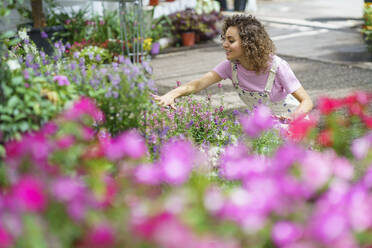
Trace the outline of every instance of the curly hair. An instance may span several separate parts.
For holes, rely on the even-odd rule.
[[[271,40],[264,27],[256,18],[251,15],[246,16],[244,15],[235,15],[226,18],[224,22],[221,38],[224,39],[226,32],[228,28],[233,26],[238,28],[240,37],[242,41],[242,45],[245,55],[249,60],[252,64],[253,69],[258,73],[262,73],[268,70],[268,66],[272,55],[274,55],[275,51],[275,46],[272,40]]]

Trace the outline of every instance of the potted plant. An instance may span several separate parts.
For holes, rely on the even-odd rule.
[[[194,9],[187,9],[186,10],[178,12],[175,13],[170,16],[172,22],[173,28],[174,33],[181,36],[183,46],[193,46],[195,43],[195,32],[198,28],[198,16]]]

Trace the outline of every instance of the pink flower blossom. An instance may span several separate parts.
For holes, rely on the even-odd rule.
[[[73,107],[65,112],[64,117],[68,120],[76,120],[80,119],[83,115],[88,115],[92,117],[94,121],[101,122],[104,120],[104,116],[101,110],[98,109],[92,100],[86,97],[81,97],[79,100],[74,103]]]
[[[84,181],[78,178],[67,177],[63,177],[55,180],[52,186],[52,191],[55,197],[59,200],[65,202],[69,202],[75,200],[79,200],[81,196],[83,196],[85,192],[85,185]]]
[[[159,166],[153,165],[149,165],[145,164],[147,165],[141,165],[136,168],[134,175],[135,178],[138,183],[153,185],[157,185],[158,184],[161,182],[161,171]]]
[[[90,248],[105,248],[114,247],[115,245],[115,233],[113,228],[107,224],[102,224],[100,225],[95,227],[88,233],[83,242],[83,247]]]
[[[173,248],[184,248],[193,247],[194,238],[190,230],[179,221],[174,215],[167,212],[164,212],[153,217],[147,218],[137,222],[133,226],[134,233],[148,241],[152,241],[160,247]]]
[[[136,131],[132,130],[133,131],[127,131],[120,135],[110,140],[104,147],[105,155],[111,160],[117,160],[127,156],[131,158],[138,159],[145,154],[147,150],[146,145],[144,140]]]
[[[13,244],[13,239],[9,233],[0,225],[0,247],[3,248],[11,247]]]
[[[164,145],[161,150],[161,155],[159,164],[162,170],[162,177],[165,182],[172,184],[181,184],[185,182],[188,178],[191,172],[193,165],[195,154],[193,153],[197,151],[195,151],[192,146],[189,142],[178,140],[170,141]]]
[[[60,149],[67,149],[73,145],[74,145],[75,141],[75,137],[71,135],[67,135],[67,136],[62,137],[56,141],[57,147]]]
[[[328,156],[324,154],[313,151],[308,151],[304,157],[300,160],[301,165],[300,167],[301,173],[301,177],[304,184],[311,190],[315,191],[321,188],[327,183],[331,176],[333,171],[332,169],[333,161],[333,157]]]
[[[274,243],[280,247],[286,246],[298,240],[301,236],[302,231],[301,230],[296,224],[289,222],[285,221],[282,221],[275,223],[272,232],[272,236]]]
[[[47,201],[45,193],[43,191],[43,185],[41,185],[40,181],[35,178],[28,176],[24,176],[26,177],[21,178],[18,183],[14,186],[13,191],[13,195],[16,201],[20,205],[21,209],[34,212],[39,212],[44,210],[47,205]]]
[[[356,159],[361,160],[365,158],[370,150],[371,144],[370,140],[364,137],[363,137],[361,138],[360,138],[353,140],[351,147],[351,150],[353,154]]]
[[[267,107],[263,105],[261,105],[256,108],[253,111],[249,116],[241,116],[240,121],[242,127],[246,134],[253,138],[256,138],[261,135],[261,131],[262,132],[269,129],[273,127],[274,123],[274,119],[272,116],[271,110]]]
[[[60,87],[61,86],[70,85],[70,83],[67,77],[62,75],[57,75],[53,77],[53,81],[56,81]]]

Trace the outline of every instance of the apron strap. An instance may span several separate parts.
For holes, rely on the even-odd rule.
[[[265,90],[265,91],[270,92],[271,92],[275,78],[276,73],[278,66],[278,62],[275,55],[274,57],[273,55],[273,59],[271,68],[269,72],[269,74],[266,85]]]
[[[237,74],[237,64],[232,62],[230,62],[232,71],[232,82],[234,87],[237,88],[239,84]]]

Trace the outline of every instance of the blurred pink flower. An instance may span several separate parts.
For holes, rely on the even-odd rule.
[[[75,137],[71,135],[67,135],[63,137],[62,137],[56,141],[57,147],[60,149],[67,149],[73,145],[74,145],[75,141]]]
[[[185,248],[192,247],[193,242],[194,238],[190,230],[179,221],[176,216],[167,212],[163,212],[153,217],[143,219],[142,221],[139,221],[133,225],[133,229],[134,233],[143,238],[156,244],[160,247],[169,248]]]
[[[140,165],[135,169],[134,176],[137,182],[143,184],[156,185],[160,183],[161,181],[161,171],[159,167],[160,166],[149,164],[143,164],[145,165]]]
[[[172,140],[162,146],[161,153],[159,164],[162,170],[162,179],[166,182],[172,184],[182,184],[188,179],[192,169],[196,151],[190,143],[186,141],[178,140]]]
[[[131,130],[132,131],[127,131],[116,137],[110,140],[104,147],[105,155],[111,160],[117,160],[127,156],[131,158],[138,159],[142,157],[146,153],[147,149],[144,139],[135,131]]]
[[[290,244],[295,242],[296,241],[301,237],[302,233],[301,229],[295,224],[288,221],[281,221],[276,223],[275,223],[272,230],[272,238],[275,244],[280,247],[285,247]]]
[[[248,116],[244,115],[240,117],[240,122],[245,133],[249,135],[250,137],[255,138],[256,138],[262,134],[260,133],[271,128],[274,126],[274,119],[272,116],[271,110],[267,106],[261,105],[258,106],[258,107],[254,109],[252,113]]]
[[[314,192],[324,186],[328,181],[332,175],[333,170],[332,165],[333,167],[333,158],[322,153],[313,151],[307,151],[303,158],[300,161],[301,166],[299,167],[301,172],[301,178],[303,182],[308,188]]]
[[[20,179],[18,183],[13,187],[13,196],[21,208],[21,209],[30,211],[35,212],[39,212],[44,210],[47,205],[47,201],[45,193],[43,191],[43,186],[38,179],[34,178],[30,176],[25,176]]]
[[[53,77],[53,81],[56,81],[60,87],[61,86],[70,85],[70,83],[67,77],[62,75],[57,75]]]
[[[78,200],[84,195],[85,191],[85,185],[84,181],[79,178],[67,177],[60,177],[62,178],[57,178],[53,183],[52,187],[52,191],[55,197],[59,200],[65,202],[69,202],[74,200]]]
[[[115,233],[113,228],[107,224],[102,224],[100,225],[95,227],[91,230],[89,232],[85,238],[83,242],[83,247],[88,248],[105,248],[114,247],[115,245]]]
[[[104,120],[104,116],[101,110],[97,108],[93,101],[90,99],[86,97],[81,97],[79,100],[74,103],[73,107],[66,111],[64,115],[64,117],[68,120],[76,120],[80,119],[83,115],[88,115],[92,117],[94,121],[100,122]]]
[[[371,143],[369,139],[365,137],[363,137],[353,140],[351,147],[351,150],[353,154],[356,159],[361,160],[365,158],[371,147]]]
[[[11,247],[13,244],[13,239],[9,233],[1,226],[1,223],[0,226],[0,247],[3,248]]]

